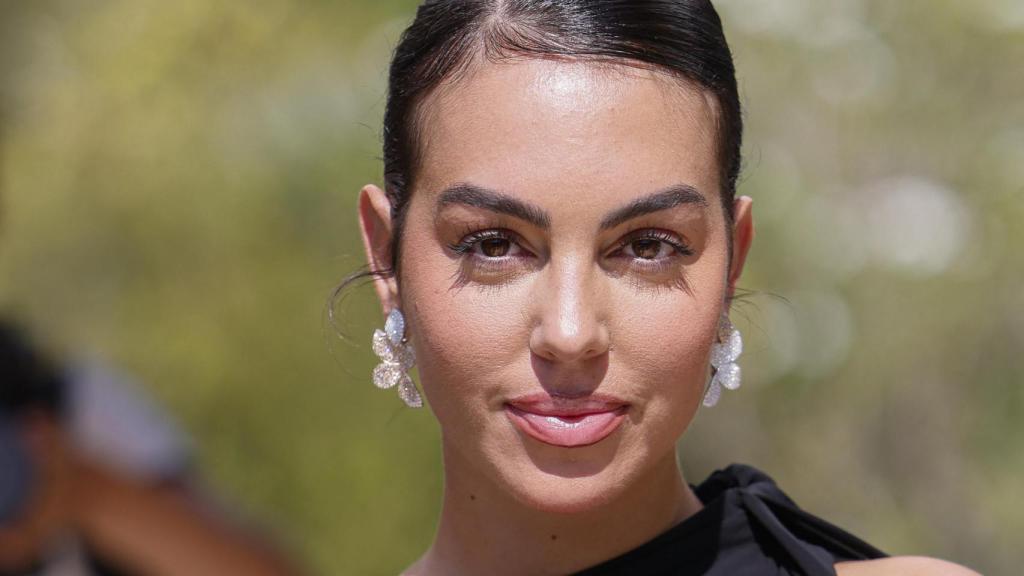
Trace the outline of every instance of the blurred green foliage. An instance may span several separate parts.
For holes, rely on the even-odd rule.
[[[347,344],[324,321],[326,298],[337,280],[363,263],[354,202],[360,185],[380,180],[379,133],[389,52],[416,8],[414,1],[364,2],[45,0],[0,4],[0,303],[64,354],[97,354],[133,372],[179,416],[198,443],[199,462],[211,482],[266,523],[322,574],[392,574],[408,564],[430,543],[442,489],[437,427],[429,412],[404,410],[397,399],[370,386],[369,333],[382,321],[371,289],[361,289],[340,305]],[[738,304],[737,322],[747,336],[746,387],[696,420],[679,447],[689,481],[735,460],[762,466],[801,504],[893,553],[939,555],[990,573],[1012,573],[1024,560],[1018,541],[1024,530],[1024,362],[1024,226],[1024,9],[1017,0],[887,2],[883,0],[722,0],[719,4],[736,57],[748,122],[744,193],[754,197],[758,234],[743,285],[760,293]]]

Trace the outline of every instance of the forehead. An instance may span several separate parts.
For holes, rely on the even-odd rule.
[[[447,84],[424,100],[420,109],[420,162],[417,173],[417,194],[433,195],[453,184],[466,182],[499,189],[556,210],[559,204],[582,208],[590,205],[605,207],[656,189],[681,184],[693,185],[709,199],[718,197],[719,182],[715,142],[716,109],[713,97],[681,80],[653,70],[605,63],[531,58],[477,65],[467,74]]]

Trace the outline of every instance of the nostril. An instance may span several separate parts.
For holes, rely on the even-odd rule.
[[[539,326],[534,330],[530,340],[530,349],[536,355],[549,361],[563,363],[589,359],[600,356],[610,350],[608,332],[603,323],[596,322],[591,325],[570,332],[549,327]]]

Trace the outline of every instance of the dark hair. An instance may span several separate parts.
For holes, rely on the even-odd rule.
[[[24,335],[15,325],[4,319],[0,319],[0,373],[3,377],[0,386],[0,418],[17,415],[36,410],[59,415],[63,407],[63,393],[64,383],[57,370],[49,361]]]
[[[492,61],[524,56],[601,60],[655,69],[673,75],[715,95],[718,107],[718,149],[722,202],[728,223],[732,221],[732,205],[741,162],[742,118],[733,62],[718,14],[709,0],[428,0],[420,6],[414,21],[403,33],[391,63],[383,135],[385,191],[391,203],[393,231],[390,268],[364,271],[349,276],[335,291],[335,300],[344,288],[359,278],[399,276],[400,249],[404,223],[418,164],[418,106],[432,90],[463,73],[475,59],[482,56]]]

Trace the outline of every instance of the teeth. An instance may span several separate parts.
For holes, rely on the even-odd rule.
[[[579,428],[585,424],[586,419],[581,419],[575,422],[569,422],[553,416],[549,416],[544,419],[550,424],[557,427],[569,429]]]

